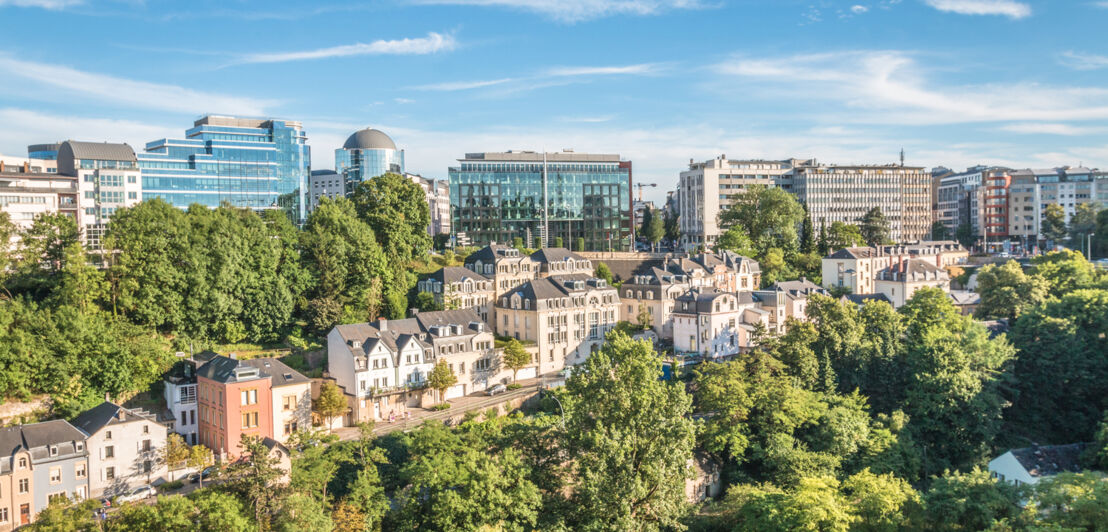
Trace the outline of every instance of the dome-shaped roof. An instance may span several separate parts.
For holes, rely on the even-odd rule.
[[[396,146],[392,139],[386,134],[379,130],[367,128],[358,131],[348,137],[343,146],[344,149],[386,149],[397,150]]]

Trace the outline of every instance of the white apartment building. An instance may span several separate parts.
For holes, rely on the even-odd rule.
[[[478,273],[463,267],[447,266],[431,274],[426,278],[417,282],[417,291],[431,293],[436,304],[441,305],[445,309],[474,309],[479,315],[481,320],[488,322],[492,314],[492,303],[495,298],[494,281]]]
[[[735,197],[752,185],[775,186],[794,193],[793,169],[800,164],[814,164],[815,161],[786,160],[778,161],[754,160],[730,160],[723,154],[715,159],[698,163],[690,160],[689,169],[679,174],[678,201],[679,225],[683,242],[688,250],[699,245],[713,246],[722,232],[718,225],[719,214],[731,206]]]
[[[48,213],[63,213],[77,219],[78,199],[77,179],[48,173],[0,172],[0,212],[7,212],[11,222],[21,231],[29,228],[37,216]],[[13,245],[17,244],[19,235],[15,235]]]
[[[859,295],[881,293],[876,281],[881,271],[905,260],[917,260],[926,262],[938,269],[944,269],[953,265],[963,264],[968,260],[969,252],[955,241],[936,241],[904,246],[857,247],[841,249],[822,259],[822,274],[823,286],[829,289],[843,288],[848,289],[850,293]],[[890,295],[890,300],[897,300]]]
[[[539,265],[528,255],[522,254],[518,249],[504,245],[490,244],[472,253],[465,258],[464,267],[493,280],[495,297],[499,296],[530,280],[537,278],[539,269]]]
[[[751,346],[751,334],[754,330],[752,326],[744,322],[744,314],[754,306],[740,304],[738,294],[711,289],[700,289],[694,288],[676,299],[676,306],[673,312],[673,328],[674,348],[677,353],[696,353],[708,358],[716,358],[732,356]],[[748,317],[752,320],[764,320],[764,313],[754,312]]]
[[[688,291],[691,285],[685,275],[652,267],[648,272],[633,276],[620,286],[621,302],[621,320],[637,324],[640,312],[645,311],[650,317],[650,325],[660,338],[673,339],[673,313],[676,299]]]
[[[548,277],[526,282],[498,298],[496,305],[496,330],[497,334],[535,343],[538,349],[538,374],[545,374],[562,370],[566,366],[580,364],[603,343],[605,334],[619,322],[621,302],[617,291],[603,280],[583,274]]]
[[[431,221],[427,232],[432,236],[451,233],[451,211],[449,187],[448,181],[425,178],[416,174],[405,173],[404,176],[415,183],[423,190],[429,209]]]
[[[57,166],[59,174],[77,178],[78,196],[78,220],[87,247],[91,250],[99,250],[102,238],[111,216],[121,207],[132,206],[142,201],[142,178],[133,149],[126,144],[83,142],[69,140],[62,143],[58,152]]]
[[[829,227],[835,222],[858,225],[865,214],[878,206],[890,224],[890,239],[901,243],[922,241],[930,238],[932,221],[931,196],[931,176],[924,168],[892,165],[876,166],[813,166],[800,167],[796,170],[795,188],[798,199],[807,205],[814,227]]]
[[[127,409],[111,402],[106,401],[98,406],[81,414],[74,420],[73,425],[87,435],[90,497],[96,498],[120,495],[139,485],[148,484],[166,476],[167,468],[163,458],[168,432],[166,427],[156,421],[154,415],[138,410]]]

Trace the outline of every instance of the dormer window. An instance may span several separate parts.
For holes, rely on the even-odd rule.
[[[49,448],[50,456],[57,456],[58,454],[58,450],[57,446],[52,446]]]
[[[76,451],[80,452],[84,451],[84,443],[82,442],[76,442],[75,447],[76,447]]]

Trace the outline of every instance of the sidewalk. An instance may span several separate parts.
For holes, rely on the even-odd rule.
[[[449,400],[451,407],[442,411],[417,408],[409,409],[412,413],[409,420],[399,420],[391,423],[387,421],[377,421],[374,426],[373,435],[378,436],[397,431],[407,431],[417,428],[427,420],[443,420],[462,415],[466,412],[471,411],[483,412],[489,408],[522,396],[527,396],[537,393],[543,382],[552,382],[554,378],[548,377],[544,379],[540,377],[531,379],[522,379],[517,382],[523,386],[515,390],[510,390],[494,396],[488,396],[482,391],[462,397]],[[358,426],[336,428],[332,433],[339,436],[340,441],[356,440],[361,435]]]

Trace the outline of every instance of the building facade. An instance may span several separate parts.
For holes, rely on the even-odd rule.
[[[428,235],[451,234],[450,198],[448,181],[440,180],[435,180],[423,177],[419,175],[405,173],[404,176],[419,186],[423,191],[428,205],[430,216],[430,223],[428,227]]]
[[[22,157],[16,157],[0,154],[0,173],[23,173],[46,174],[57,174],[56,151],[52,158],[43,158],[32,156],[26,158]]]
[[[603,343],[605,334],[619,322],[621,302],[617,291],[603,280],[582,274],[541,278],[525,282],[497,299],[495,314],[497,334],[535,343],[538,350],[538,374],[544,374],[559,371],[567,366],[580,364]]]
[[[8,214],[11,222],[21,231],[28,229],[38,215],[50,213],[61,213],[70,216],[74,221],[78,221],[78,183],[76,178],[46,173],[6,172],[0,172],[0,211]],[[12,246],[18,246],[19,235],[12,235]]]
[[[955,241],[935,241],[903,246],[855,247],[838,250],[822,259],[822,274],[823,286],[829,289],[844,289],[853,294],[874,294],[887,292],[890,301],[898,301],[891,292],[892,288],[888,283],[905,277],[896,273],[901,271],[906,260],[913,265],[924,262],[946,274],[946,268],[967,263],[970,253]],[[904,295],[905,289],[901,286],[899,301],[907,299]],[[878,281],[884,275],[886,283],[878,287]],[[945,290],[949,291],[949,275],[947,274]],[[923,271],[924,266],[917,266],[915,270]],[[891,268],[897,271],[882,272]]]
[[[433,294],[435,303],[445,309],[473,309],[479,316],[482,321],[489,322],[492,315],[492,303],[495,299],[494,281],[467,268],[450,266],[443,268],[431,274],[417,283],[417,291]]]
[[[345,190],[348,195],[362,182],[387,173],[403,174],[405,172],[404,151],[398,150],[393,140],[385,133],[376,129],[366,128],[349,135],[342,148],[335,149],[335,171],[344,176]]]
[[[718,358],[732,356],[749,347],[752,328],[743,324],[743,313],[751,305],[740,305],[738,295],[712,288],[706,289],[693,288],[677,298],[673,316],[673,336],[675,352],[682,354],[695,354],[708,358]]]
[[[308,196],[309,212],[313,211],[319,206],[321,198],[328,198],[333,199],[345,197],[345,182],[342,175],[332,170],[313,170],[308,179],[308,186],[309,192]]]
[[[12,530],[34,522],[36,516],[54,500],[82,500],[89,497],[89,454],[85,434],[63,419],[38,423],[0,428],[0,446],[5,450],[0,460],[0,530]]]
[[[102,238],[112,215],[120,208],[136,205],[144,199],[141,175],[134,151],[126,144],[82,142],[70,140],[63,142],[59,148],[57,162],[58,174],[77,178],[78,223],[87,247],[92,250],[100,250]]]
[[[168,432],[166,426],[158,423],[153,415],[144,411],[127,409],[106,400],[98,406],[79,415],[72,423],[87,436],[88,445],[89,493],[92,498],[111,497],[125,494],[135,487],[153,483],[158,479],[164,479],[167,472],[164,455]]]
[[[452,230],[478,245],[513,242],[518,237],[528,246],[543,247],[551,245],[558,236],[567,244],[584,238],[585,251],[630,250],[632,229],[631,163],[613,154],[588,154],[566,151],[553,153],[511,152],[468,153],[458,166],[449,168]]]
[[[900,260],[877,272],[874,283],[874,289],[876,293],[884,294],[892,302],[893,308],[900,308],[920,289],[926,287],[938,288],[949,294],[950,288],[950,279],[947,271],[938,267],[930,261],[922,258],[901,258]]]
[[[138,155],[138,165],[142,171],[142,188],[148,198],[160,198],[182,209],[197,203],[214,209],[226,201],[232,206],[259,210],[281,208],[295,223],[305,219],[311,159],[306,135],[300,122],[270,119],[253,119],[211,115],[195,121],[194,126],[186,131],[184,139],[159,139],[146,144],[145,152]]]

